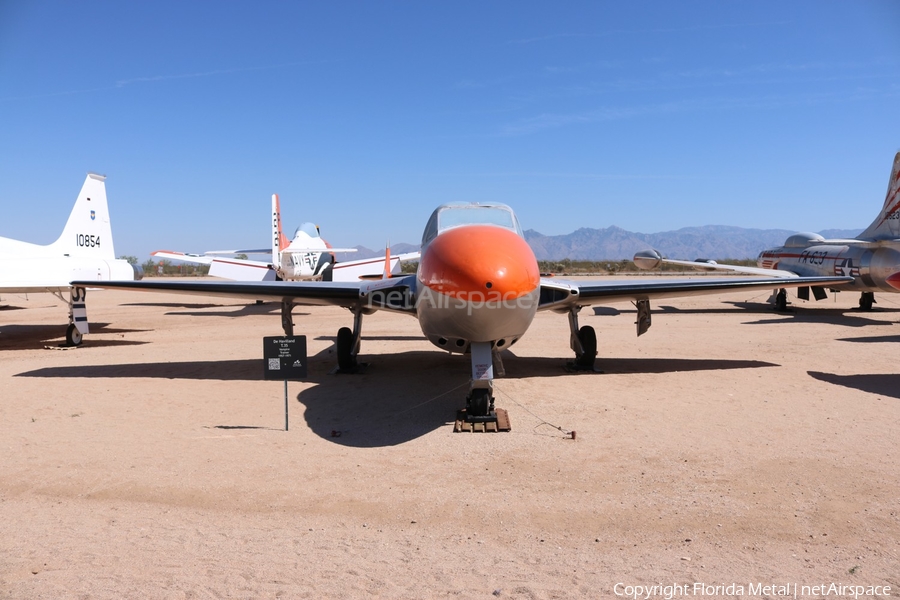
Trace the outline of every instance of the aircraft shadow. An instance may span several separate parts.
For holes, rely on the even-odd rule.
[[[368,340],[375,341],[428,341],[423,335],[407,335],[385,336],[370,336],[363,334],[361,337],[361,342],[364,342]],[[322,335],[324,336],[318,336],[314,339],[318,341],[336,341],[336,335],[334,336]]]
[[[835,341],[842,341],[858,343],[895,343],[900,342],[900,335],[889,335],[887,336],[871,336],[851,338],[841,338]]]
[[[306,407],[303,418],[314,433],[339,445],[360,448],[393,446],[413,440],[439,428],[452,426],[458,409],[464,408],[470,373],[470,358],[437,351],[412,351],[361,357],[363,361],[371,360],[361,374],[312,376],[307,380],[317,384],[298,393],[297,400]]]
[[[309,358],[307,383],[313,384],[297,394],[296,401],[305,407],[303,418],[314,433],[337,444],[359,448],[381,447],[402,444],[442,427],[450,427],[459,409],[464,407],[471,369],[469,357],[433,350],[361,356],[361,360],[368,363],[361,373],[350,375],[331,375],[335,365],[331,347]],[[263,381],[263,360],[259,358],[223,361],[199,361],[48,367],[20,373],[15,377],[64,378],[148,378],[237,381]],[[598,360],[598,368],[607,373],[664,373],[668,372],[770,367],[779,365],[760,361],[737,360],[613,358]],[[579,376],[566,371],[566,358],[519,357],[506,350],[503,354],[506,378],[519,378],[555,376]],[[236,424],[214,426],[221,429],[248,429],[252,427]]]
[[[769,304],[745,302],[722,302],[732,306],[728,307],[722,307],[695,309],[687,309],[669,305],[652,306],[653,313],[702,314],[736,314],[748,312],[761,313],[770,313],[774,311]],[[616,316],[620,314],[631,314],[636,313],[636,309],[631,308],[619,309],[609,307],[600,306],[592,308],[595,316]]]
[[[64,335],[66,326],[62,324],[48,324],[44,325],[8,325],[0,326],[0,350],[31,349],[38,349],[52,345],[62,345],[61,339]],[[98,323],[90,322],[90,334],[85,336],[82,348],[142,345],[146,341],[115,339],[104,339],[95,337],[96,335],[111,334],[137,333],[145,330],[112,328],[108,327],[109,323]]]
[[[371,357],[372,363],[361,375],[317,378],[316,385],[301,392],[296,399],[307,407],[304,418],[313,432],[337,444],[354,447],[377,447],[401,444],[442,427],[450,427],[457,410],[464,407],[470,373],[469,356],[451,355],[438,351],[412,351],[394,354],[382,354]],[[760,361],[733,360],[639,359],[598,359],[598,368],[608,373],[664,373],[668,372],[773,367],[779,365]],[[522,357],[505,350],[502,355],[506,373],[501,379],[555,376],[579,376],[566,370],[565,358]],[[415,373],[415,379],[404,377],[404,373]]]
[[[850,327],[893,326],[893,322],[872,319],[861,316],[846,314],[848,312],[840,309],[821,309],[805,310],[801,309],[777,319],[768,319],[756,321],[750,321],[742,323],[748,325],[769,325],[785,323],[808,323],[829,324]]]
[[[809,371],[808,374],[815,379],[836,385],[847,387],[878,395],[900,399],[900,374],[875,374],[839,375],[828,373]]]
[[[185,311],[174,311],[166,312],[165,315],[208,317],[212,316],[227,317],[238,317],[250,315],[263,315],[280,313],[280,304],[271,302],[257,303],[222,304],[218,303],[190,303],[164,302],[156,303],[146,302],[144,303],[130,303],[121,305],[124,306],[157,307],[179,309],[190,309]],[[311,313],[294,312],[293,317],[307,316]],[[218,311],[209,311],[210,307],[223,309]]]
[[[263,380],[263,363],[261,359],[213,361],[169,362],[70,366],[60,367],[47,367],[21,373],[14,375],[18,377],[63,378],[148,378],[231,381]]]
[[[261,430],[278,431],[282,431],[282,429],[272,428],[273,427],[255,426],[227,425],[216,425],[211,427],[215,429],[228,430]]]
[[[206,303],[154,302],[135,302],[133,303],[124,303],[119,306],[151,307],[174,308],[201,309],[228,306],[218,303]]]
[[[503,357],[507,378],[520,378],[534,376],[544,376],[610,374],[657,374],[690,371],[699,371],[778,367],[778,364],[762,361],[748,360],[644,358],[632,358],[622,357],[610,358],[598,357],[596,361],[595,372],[578,373],[567,370],[567,364],[571,359],[531,357],[507,357],[512,352],[504,352]]]
[[[280,306],[276,307],[269,305],[247,305],[237,310],[229,311],[225,310],[221,311],[186,312],[176,311],[165,312],[166,316],[217,317],[240,317],[254,315],[267,315],[278,314],[280,317]],[[299,317],[308,316],[312,313],[294,311],[292,314],[293,318]]]

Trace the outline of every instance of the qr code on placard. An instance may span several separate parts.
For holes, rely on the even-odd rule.
[[[278,358],[269,358],[268,361],[268,369],[271,370],[280,370],[280,359]]]

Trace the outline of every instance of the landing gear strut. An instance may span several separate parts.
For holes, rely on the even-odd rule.
[[[786,289],[782,288],[783,289],[779,289],[775,297],[775,310],[778,312],[787,312],[787,294]]]
[[[575,353],[576,357],[574,361],[569,362],[569,367],[578,371],[594,371],[597,352],[597,343],[596,334],[592,326],[587,326],[579,327],[577,314],[581,307],[576,307],[568,312],[568,317],[570,329],[570,347]]]
[[[285,298],[282,302],[281,312],[282,326],[286,337],[293,337],[293,325],[292,316],[293,302]]]
[[[859,309],[863,311],[871,311],[875,302],[874,293],[870,292],[862,292],[859,301]]]
[[[471,342],[470,347],[472,373],[469,392],[467,399],[466,420],[470,422],[477,421],[481,422],[496,421],[497,417],[494,411],[493,384],[494,369],[493,352],[490,342]]]
[[[81,345],[83,339],[83,335],[89,333],[88,321],[86,311],[86,290],[81,287],[71,287],[68,301],[69,313],[69,324],[66,333],[66,346],[72,347]]]

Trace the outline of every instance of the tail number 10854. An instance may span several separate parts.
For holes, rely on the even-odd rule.
[[[80,247],[100,247],[100,236],[96,235],[76,234],[76,245]]]

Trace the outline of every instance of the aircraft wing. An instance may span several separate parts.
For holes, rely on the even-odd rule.
[[[382,310],[415,313],[415,308],[412,293],[416,286],[414,274],[408,276],[372,281],[334,282],[257,281],[250,282],[238,281],[186,281],[182,280],[138,281],[72,282],[76,285],[148,292],[161,292],[267,301],[290,301],[297,305],[339,306],[351,309]]]
[[[214,259],[210,256],[172,251],[163,250],[151,252],[151,256],[159,258],[204,265],[210,265]]]
[[[852,277],[794,277],[784,279],[772,278],[744,278],[740,277],[683,279],[665,278],[639,278],[581,281],[549,279],[541,278],[541,298],[538,310],[566,311],[575,306],[584,306],[622,301],[632,301],[693,296],[758,289],[765,290],[789,287],[818,286],[824,287],[852,282]]]
[[[210,256],[184,253],[172,251],[156,251],[150,254],[156,257],[209,266],[209,275],[239,281],[275,281],[276,275],[275,271],[270,262],[231,258],[219,258]]]
[[[875,248],[887,246],[895,246],[900,244],[900,239],[883,239],[873,240],[857,239],[826,239],[820,242],[817,242],[818,245],[843,245],[868,248]]]
[[[208,251],[204,253],[204,255],[211,256],[243,254],[261,254],[272,255],[272,248],[267,248],[265,249],[244,249],[230,250]]]
[[[46,293],[59,293],[68,292],[72,286],[67,282],[47,282],[46,285],[39,285],[32,281],[23,282],[9,281],[0,285],[0,293],[11,294]]]
[[[298,253],[349,252],[357,252],[358,248],[341,248],[301,247],[290,246],[284,250]],[[267,249],[245,249],[229,250],[207,251],[203,255],[214,256],[220,256],[240,254],[263,254],[272,255],[272,248]]]
[[[655,250],[640,251],[634,255],[633,262],[641,269],[649,270],[657,267],[662,264],[676,265],[704,271],[719,271],[777,278],[791,278],[798,277],[796,273],[789,271],[756,267],[721,264],[715,261],[698,259],[694,261],[678,260],[665,258]]]

